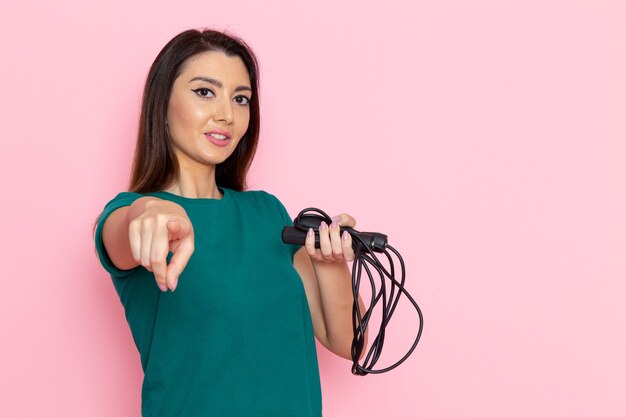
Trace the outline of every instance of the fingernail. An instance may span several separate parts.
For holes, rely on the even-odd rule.
[[[313,236],[314,234],[314,232],[312,228],[309,228],[308,232],[307,233],[308,236]]]
[[[162,284],[159,283],[158,285],[159,289],[163,292],[166,292],[168,289],[166,285]]]
[[[330,226],[331,228],[336,229],[338,226],[337,220],[336,222],[334,219]]]
[[[319,227],[320,230],[325,230],[329,227],[328,226],[325,222],[321,222],[320,226]]]
[[[335,222],[340,222],[341,220],[341,216],[335,216],[330,219],[333,220]]]
[[[344,240],[348,240],[349,237],[349,233],[346,231],[344,231],[342,235],[342,239]]]
[[[175,291],[176,288],[178,283],[178,278],[175,278],[173,281],[172,287],[171,291]]]

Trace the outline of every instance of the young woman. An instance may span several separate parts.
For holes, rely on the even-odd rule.
[[[141,413],[145,416],[321,416],[321,396],[314,335],[328,350],[350,359],[353,300],[348,263],[354,256],[350,234],[339,234],[339,225],[356,226],[353,217],[343,214],[333,218],[333,224],[320,226],[321,247],[317,250],[310,230],[303,248],[281,242],[281,229],[292,222],[279,199],[263,191],[245,191],[245,178],[257,145],[259,130],[258,70],[254,54],[241,40],[220,32],[188,30],[175,37],[163,48],[150,69],[144,92],[139,133],[129,192],[122,192],[106,205],[96,224],[95,244],[102,264],[111,275],[141,357],[144,376]]]

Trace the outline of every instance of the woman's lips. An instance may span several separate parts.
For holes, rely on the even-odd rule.
[[[223,147],[228,145],[231,139],[230,133],[225,131],[218,131],[216,130],[205,133],[205,137],[212,143],[217,146]]]

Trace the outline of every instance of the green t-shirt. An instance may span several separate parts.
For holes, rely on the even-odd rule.
[[[235,417],[266,416],[276,417],[321,416],[321,392],[312,323],[303,284],[293,265],[293,255],[298,247],[282,243],[281,232],[291,221],[285,209],[276,197],[262,191],[239,192],[223,188],[223,199],[194,199],[163,192],[145,194],[175,202],[184,208],[194,227],[195,250],[179,280],[176,291],[163,293],[158,288],[152,273],[140,266],[128,271],[120,270],[113,265],[104,248],[101,236],[103,222],[116,209],[129,205],[143,194],[122,192],[107,204],[97,224],[95,243],[102,265],[111,275],[140,354],[144,375],[142,394],[142,416],[202,416]]]

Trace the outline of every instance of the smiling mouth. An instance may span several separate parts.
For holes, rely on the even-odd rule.
[[[209,133],[208,136],[210,136],[218,140],[226,140],[229,138],[226,136],[221,134],[215,133]]]

